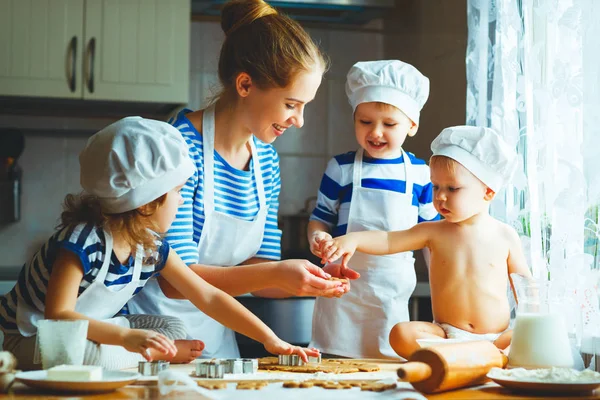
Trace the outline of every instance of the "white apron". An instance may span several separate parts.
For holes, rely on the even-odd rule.
[[[349,262],[349,267],[360,273],[361,277],[351,282],[351,290],[340,299],[317,298],[314,309],[311,346],[318,348],[325,353],[358,358],[399,358],[391,348],[388,337],[393,326],[397,323],[409,320],[408,301],[416,285],[416,276],[412,252],[407,252],[382,256],[374,256],[356,252]],[[356,153],[353,169],[353,186],[348,221],[347,233],[372,230],[392,231],[408,229],[418,222],[418,208],[412,205],[412,192],[413,184],[410,157],[403,151],[403,156],[406,180],[406,193],[399,193],[385,190],[362,188],[362,169],[363,149],[359,149]]]
[[[218,266],[234,266],[256,255],[261,246],[268,211],[259,158],[253,138],[250,141],[254,172],[259,200],[259,212],[253,221],[247,221],[216,211],[214,205],[214,105],[204,111],[202,127],[204,164],[204,212],[205,220],[198,246],[199,256],[199,264]],[[234,332],[201,312],[188,300],[169,299],[163,293],[156,279],[151,279],[145,286],[129,303],[130,313],[135,313],[176,316],[184,321],[189,338],[202,340],[206,345],[202,358],[238,358],[239,354]]]
[[[136,249],[134,266],[131,282],[124,286],[118,291],[112,291],[103,284],[109,270],[113,247],[113,238],[109,232],[104,231],[106,249],[102,266],[94,280],[76,300],[75,311],[94,319],[115,324],[127,328],[131,326],[125,317],[114,317],[131,298],[138,287],[142,266],[143,249],[139,244]],[[37,321],[44,319],[44,313],[20,301],[17,306],[17,322],[20,333],[27,338],[37,333]]]

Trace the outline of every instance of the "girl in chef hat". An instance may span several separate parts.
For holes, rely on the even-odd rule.
[[[318,193],[318,203],[310,218],[308,236],[312,252],[322,258],[321,246],[334,237],[355,231],[407,229],[423,221],[439,219],[432,203],[432,188],[429,178],[429,169],[425,162],[404,150],[404,140],[417,134],[420,112],[429,95],[429,80],[413,66],[397,59],[356,63],[347,74],[346,92],[354,113],[354,125],[356,137],[360,146],[358,150],[336,156],[329,162]],[[397,358],[387,339],[390,330],[395,323],[409,320],[408,301],[416,285],[416,276],[412,251],[391,256],[356,255],[348,268],[340,268],[340,264],[329,264],[323,269],[336,277],[357,279],[343,299],[318,298],[315,307],[311,345],[319,348],[325,353],[350,357]]]
[[[89,323],[84,364],[102,365],[107,368],[133,367],[141,360],[167,359],[176,362],[188,362],[200,355],[204,345],[198,340],[171,340],[186,338],[186,333],[181,321],[171,317],[139,316],[114,317],[150,278],[159,274],[202,311],[229,327],[264,344],[268,351],[281,354],[318,355],[317,351],[298,348],[282,341],[264,324],[229,295],[212,286],[190,270],[159,234],[168,230],[182,201],[181,192],[183,185],[195,170],[185,142],[177,129],[166,123],[129,116],[109,126],[91,137],[79,158],[83,195],[67,195],[58,231],[52,236],[23,268],[15,287],[0,299],[0,326],[5,335],[4,349],[14,353],[22,369],[40,368],[34,362],[35,339],[39,319],[87,319]]]

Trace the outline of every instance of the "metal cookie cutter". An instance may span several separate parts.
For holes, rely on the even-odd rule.
[[[258,360],[256,359],[241,359],[243,367],[242,366],[243,372],[244,374],[249,373],[257,373],[258,371]]]
[[[224,365],[219,361],[209,361],[196,361],[196,375],[197,377],[213,379],[218,379],[223,378],[224,374]]]
[[[224,373],[235,374],[241,374],[244,372],[243,369],[243,360],[241,359],[225,359],[220,362],[223,364],[224,368]]]
[[[139,361],[138,366],[138,371],[141,375],[146,376],[153,376],[158,375],[158,373],[169,368],[170,363],[167,361],[151,361],[153,362],[145,361]]]
[[[320,364],[322,360],[322,357],[320,353],[319,355],[315,357],[313,356],[308,356],[308,363],[313,363]]]
[[[291,355],[279,355],[278,357],[279,365],[292,366],[302,366],[306,364],[300,357],[299,355],[293,354]],[[317,364],[321,363],[321,353],[318,357],[308,356],[308,363],[317,363]]]
[[[279,365],[290,366],[303,366],[304,364],[303,360],[297,355],[296,354],[293,354],[289,355],[279,355],[278,357]]]

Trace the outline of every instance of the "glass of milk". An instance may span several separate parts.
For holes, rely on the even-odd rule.
[[[513,368],[520,367],[528,369],[559,367],[572,367],[574,363],[567,328],[563,316],[551,306],[547,282],[538,282],[534,279],[511,273],[511,279],[516,290],[518,303],[517,312],[510,349],[508,367]]]
[[[87,333],[89,320],[58,320],[46,319],[38,321],[38,326],[37,341],[43,369],[47,369],[59,365],[82,365],[86,347]]]

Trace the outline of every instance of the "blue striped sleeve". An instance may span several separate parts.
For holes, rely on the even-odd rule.
[[[317,204],[310,217],[310,220],[316,220],[322,222],[331,228],[337,225],[338,219],[338,213],[340,202],[340,194],[342,187],[340,183],[342,178],[342,172],[338,159],[334,158],[329,161],[321,182],[317,197]]]
[[[273,148],[272,150],[273,157],[271,166],[268,167],[272,169],[271,192],[270,197],[268,200],[268,207],[269,207],[262,244],[255,257],[273,260],[281,260],[281,242],[282,232],[278,227],[278,218],[279,198],[281,187],[279,161],[279,157]]]
[[[168,242],[170,246],[182,259],[188,265],[198,263],[198,242],[194,240],[194,207],[195,201],[194,197],[198,183],[199,172],[197,167],[193,175],[188,179],[181,192],[184,202],[179,208],[177,212],[176,217],[165,238]]]

